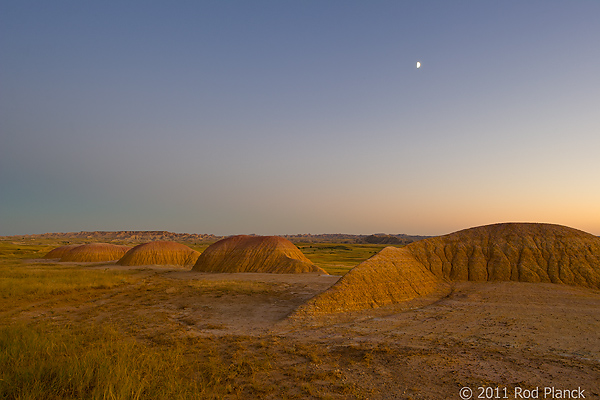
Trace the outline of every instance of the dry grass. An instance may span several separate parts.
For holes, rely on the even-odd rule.
[[[83,292],[87,295],[90,291],[113,288],[129,283],[133,280],[131,272],[108,270],[85,270],[77,267],[60,265],[49,263],[39,264],[5,263],[0,266],[0,309],[12,307],[20,303],[51,298],[76,292]]]
[[[34,325],[20,324],[0,327],[0,364],[6,366],[0,370],[0,398],[23,399],[238,399],[266,398],[271,399],[338,399],[361,398],[359,389],[345,378],[337,363],[333,366],[322,364],[321,358],[330,356],[323,348],[312,344],[296,345],[274,338],[257,339],[242,337],[227,337],[218,339],[183,339],[149,343],[143,343],[125,335],[113,327],[57,326],[45,323]]]
[[[0,397],[5,398],[33,399],[52,398],[100,399],[137,399],[154,398],[158,399],[191,397],[203,393],[202,385],[191,379],[181,379],[186,373],[182,346],[174,346],[168,349],[150,348],[133,340],[125,338],[111,327],[89,328],[57,327],[43,324],[35,326],[19,325],[0,327],[0,364],[4,366],[0,373]]]

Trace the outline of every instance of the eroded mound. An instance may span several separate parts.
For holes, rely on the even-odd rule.
[[[386,247],[378,253],[354,268],[328,290],[310,300],[296,312],[297,316],[304,314],[313,315],[352,311],[374,308],[407,301],[430,293],[447,284],[430,272],[424,265],[419,262],[404,248]]]
[[[182,244],[170,241],[156,241],[138,245],[130,249],[116,264],[126,266],[151,265],[167,265],[186,266],[193,265],[196,261],[200,253]]]
[[[600,288],[600,238],[579,230],[558,225],[531,223],[503,223],[462,230],[448,235],[427,239],[411,244],[405,247],[420,262],[437,276],[450,280],[543,282],[561,283],[596,288]]]
[[[119,260],[131,247],[104,243],[92,243],[79,246],[64,254],[60,261],[63,262],[93,262]]]
[[[75,248],[79,246],[81,246],[81,244],[72,244],[70,245],[66,245],[55,248],[48,252],[43,258],[46,259],[59,259],[61,258],[66,254]]]
[[[403,302],[431,292],[448,281],[511,281],[560,283],[600,289],[600,238],[575,229],[557,225],[529,223],[504,223],[468,229],[447,235],[414,242],[400,249],[389,247],[354,268],[331,288],[314,298],[298,309],[294,315],[313,315],[367,309]]]
[[[326,272],[312,263],[295,245],[288,240],[277,236],[258,236],[238,235],[223,239],[209,246],[199,257],[192,270],[203,272],[222,272],[226,273],[249,272],[272,273],[317,273],[326,274]]]

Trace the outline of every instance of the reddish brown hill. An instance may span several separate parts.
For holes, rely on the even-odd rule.
[[[62,258],[65,254],[69,252],[75,248],[81,245],[82,244],[73,244],[69,245],[66,245],[58,247],[53,249],[49,252],[42,258],[46,259],[58,259]]]
[[[229,273],[238,272],[290,273],[316,273],[327,274],[324,270],[316,266],[309,260],[304,255],[293,243],[281,237],[273,236],[256,236],[238,235],[221,240],[208,247],[200,256],[192,269],[196,271],[209,272],[225,272]]]
[[[171,265],[184,266],[193,265],[196,261],[200,253],[182,244],[170,241],[155,241],[138,245],[129,250],[116,264],[125,266],[148,265]]]
[[[63,255],[63,257],[59,260],[62,262],[92,262],[118,260],[132,247],[103,243],[92,243],[90,244],[80,245]]]
[[[387,247],[354,268],[328,290],[310,300],[296,311],[295,315],[313,315],[369,309],[407,301],[430,293],[447,285],[416,260],[405,248]]]
[[[559,225],[532,223],[504,223],[473,228],[460,231],[447,235],[423,240],[406,246],[414,257],[436,275],[449,280],[548,282],[600,288],[600,238],[579,230]]]

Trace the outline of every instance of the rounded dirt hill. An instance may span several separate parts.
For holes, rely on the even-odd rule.
[[[42,258],[46,259],[59,259],[61,258],[66,254],[75,248],[81,246],[81,244],[72,244],[70,245],[66,245],[58,247],[53,249],[49,252]]]
[[[118,265],[127,266],[152,265],[165,265],[188,266],[193,265],[199,257],[200,253],[182,244],[170,241],[155,241],[138,245],[129,250],[117,263]]]
[[[374,308],[402,302],[426,295],[447,285],[443,280],[432,273],[422,264],[417,261],[405,248],[386,247],[378,253],[355,267],[329,289],[310,300],[297,311],[296,315],[307,314],[309,315],[353,311]]]
[[[595,288],[600,288],[600,238],[579,230],[559,225],[532,223],[504,223],[478,227],[460,231],[447,235],[423,240],[411,244],[405,247],[415,258],[437,276],[450,280],[543,282],[560,283]]]
[[[202,272],[219,272],[228,273],[249,272],[272,273],[314,273],[327,274],[326,272],[312,263],[295,245],[285,238],[274,236],[258,236],[238,235],[223,239],[209,246],[199,257],[192,270]]]
[[[92,243],[90,244],[81,245],[64,254],[60,261],[63,262],[93,262],[119,260],[131,247],[104,243]]]

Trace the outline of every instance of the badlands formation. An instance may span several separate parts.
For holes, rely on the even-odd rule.
[[[193,265],[199,257],[200,253],[182,244],[170,241],[156,241],[138,245],[132,248],[121,258],[117,261],[117,265],[128,266],[153,265],[172,265],[185,267]]]
[[[132,247],[103,243],[92,243],[78,246],[65,253],[60,260],[62,262],[94,262],[118,260]]]
[[[200,272],[211,272],[232,273],[247,272],[288,274],[305,273],[314,273],[327,274],[324,270],[313,264],[295,245],[285,238],[274,236],[258,236],[238,235],[223,239],[209,246],[199,257],[192,270]]]
[[[322,314],[369,309],[402,302],[430,293],[453,281],[499,281],[542,282],[572,285],[600,289],[600,238],[572,228],[556,225],[532,223],[504,223],[468,229],[447,235],[418,241],[401,248],[388,247],[357,266],[328,290],[315,297],[299,308],[296,314]]]

